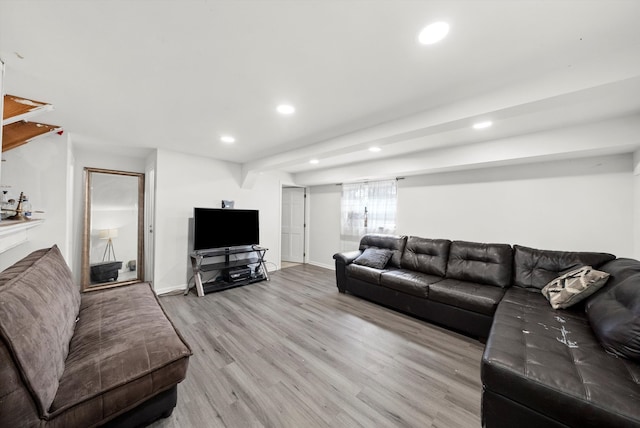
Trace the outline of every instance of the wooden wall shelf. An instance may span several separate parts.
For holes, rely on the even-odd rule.
[[[46,135],[53,132],[61,132],[62,128],[56,125],[52,125],[34,122],[30,122],[25,120],[41,113],[53,110],[53,106],[48,103],[15,96],[6,94],[4,97],[4,101],[2,127],[2,153],[32,141],[38,137]]]
[[[38,137],[46,135],[52,132],[60,132],[62,128],[58,126],[33,122],[20,121],[7,125],[3,126],[2,148],[2,152],[18,147],[31,141]]]
[[[31,117],[44,112],[53,110],[53,105],[43,102],[15,96],[7,94],[4,98],[3,118],[2,125],[4,126],[16,122],[26,120]]]

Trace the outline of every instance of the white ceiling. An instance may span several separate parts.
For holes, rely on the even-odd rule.
[[[345,165],[366,161],[401,165],[402,159],[433,159],[433,153],[457,155],[456,147],[478,148],[490,142],[502,142],[528,155],[513,153],[509,159],[519,162],[531,155],[525,135],[565,129],[564,139],[555,139],[560,147],[567,138],[566,131],[601,124],[591,135],[615,135],[609,140],[534,153],[536,158],[558,156],[629,152],[640,145],[640,132],[633,132],[640,121],[640,1],[562,1],[357,1],[353,0],[243,1],[182,0],[166,1],[60,1],[1,0],[0,5],[0,57],[6,63],[5,92],[54,103],[56,109],[41,120],[62,125],[78,145],[110,147],[115,151],[162,148],[242,163],[245,175],[274,168],[293,173],[301,183],[319,183],[351,178]],[[438,45],[419,46],[416,33],[427,24],[441,19],[450,22],[450,35]],[[290,117],[279,116],[274,109],[281,102],[293,103],[298,111]],[[492,119],[495,126],[482,132],[469,129],[474,120]],[[430,172],[427,167],[388,169],[384,174]],[[234,134],[238,142],[230,146],[218,141],[222,134]],[[384,149],[377,154],[366,149],[375,143]],[[311,157],[321,160],[317,166],[307,163]]]

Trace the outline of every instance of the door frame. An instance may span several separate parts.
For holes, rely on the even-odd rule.
[[[145,280],[153,284],[155,269],[155,208],[156,184],[155,165],[148,163],[145,167],[145,174],[146,178],[145,185],[145,219],[144,223],[145,263]]]

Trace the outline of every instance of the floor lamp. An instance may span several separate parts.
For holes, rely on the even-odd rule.
[[[113,261],[117,261],[114,249],[112,239],[117,238],[118,234],[118,229],[104,229],[99,232],[99,238],[108,240],[103,256],[102,261],[111,261],[111,255],[113,255]]]

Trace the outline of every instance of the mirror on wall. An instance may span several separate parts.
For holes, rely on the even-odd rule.
[[[82,291],[88,291],[129,284],[143,281],[144,271],[143,225],[144,217],[144,174],[140,173],[92,168],[85,168],[85,190],[84,223],[82,258]]]

